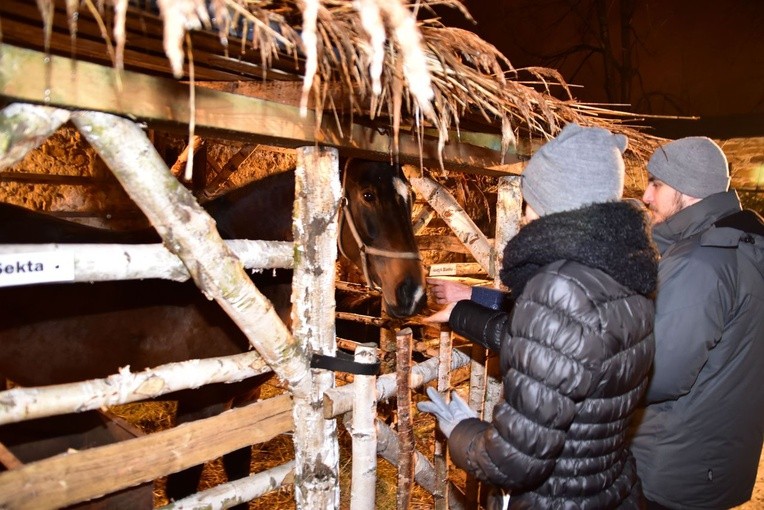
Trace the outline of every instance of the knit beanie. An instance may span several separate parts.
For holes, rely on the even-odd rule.
[[[628,140],[625,136],[614,134],[604,128],[592,127],[583,127],[574,123],[568,123],[562,130],[557,137],[546,143],[532,156],[522,174],[521,188],[524,199],[540,216],[565,211],[578,209],[589,204],[620,200],[623,192],[625,169],[622,154],[627,146]]]
[[[667,143],[656,150],[648,162],[648,172],[653,176],[683,194],[702,199],[712,194],[729,190],[730,179],[727,159],[719,146],[712,139],[705,137],[696,136],[683,138]]]

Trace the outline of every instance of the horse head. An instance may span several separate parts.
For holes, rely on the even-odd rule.
[[[411,217],[411,193],[400,166],[382,162],[351,159],[344,165],[343,178],[344,197],[340,218],[339,251],[363,271],[367,285],[380,290],[388,312],[394,317],[403,318],[414,315],[423,307],[425,300],[424,272],[413,232]]]

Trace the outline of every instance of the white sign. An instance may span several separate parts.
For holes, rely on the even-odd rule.
[[[457,267],[457,263],[443,263],[439,264],[432,264],[429,269],[429,276],[452,276],[458,274]]]
[[[74,281],[74,253],[50,252],[33,252],[6,254],[0,254],[0,287],[38,283],[70,281]]]

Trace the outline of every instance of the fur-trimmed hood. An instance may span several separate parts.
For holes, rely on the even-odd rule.
[[[602,270],[620,283],[644,295],[651,295],[656,289],[659,254],[650,234],[649,218],[642,207],[627,201],[594,204],[575,210],[546,215],[526,225],[505,247],[502,268],[500,275],[502,282],[509,287],[515,296],[519,295],[527,282],[540,268],[558,260],[569,260]]]

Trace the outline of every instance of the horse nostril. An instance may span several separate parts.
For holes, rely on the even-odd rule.
[[[396,289],[397,308],[403,312],[403,315],[409,316],[414,314],[420,310],[425,304],[425,294],[423,286],[417,279],[408,276],[404,280]]]

